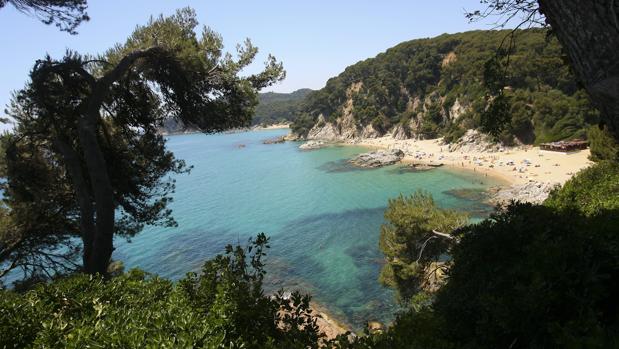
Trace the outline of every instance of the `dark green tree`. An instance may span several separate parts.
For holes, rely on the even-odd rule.
[[[466,214],[439,208],[428,193],[418,192],[408,197],[402,196],[389,200],[388,207],[385,213],[386,224],[381,226],[380,240],[379,245],[386,258],[386,263],[381,271],[380,282],[397,290],[399,300],[405,303],[409,302],[414,295],[422,291],[434,288],[439,278],[437,275],[442,273],[446,267],[441,258],[455,242],[455,238],[450,233],[466,224],[467,220]]]
[[[62,31],[65,31],[71,34],[76,34],[76,29],[82,22],[90,20],[86,12],[87,8],[87,0],[0,0],[0,9],[9,4],[13,5],[16,9],[23,13],[31,15],[38,18],[44,23],[48,25],[53,24]]]
[[[610,160],[619,162],[619,140],[616,139],[610,134],[605,126],[591,126],[587,133],[587,137],[590,143],[590,152],[591,150],[590,160],[597,161]]]
[[[258,90],[284,77],[281,63],[270,57],[262,73],[241,77],[240,72],[253,61],[258,50],[248,41],[238,48],[238,60],[222,52],[222,37],[205,27],[200,37],[193,32],[198,24],[193,9],[182,9],[172,16],[151,19],[148,25],[138,27],[125,44],[117,46],[101,57],[91,58],[69,52],[62,60],[45,59],[37,62],[31,73],[31,82],[14,96],[9,113],[16,121],[15,131],[5,137],[6,160],[6,180],[3,184],[8,217],[12,217],[14,230],[0,235],[10,237],[0,243],[2,260],[18,260],[17,265],[46,264],[39,254],[23,252],[41,248],[33,236],[41,237],[50,244],[45,249],[66,253],[66,239],[58,239],[62,236],[81,238],[83,269],[90,273],[105,273],[113,250],[113,235],[130,237],[139,232],[145,224],[175,225],[168,207],[175,184],[167,174],[187,172],[187,165],[165,149],[165,140],[156,130],[165,120],[172,118],[208,133],[248,125],[252,116]],[[39,177],[28,170],[42,168]],[[24,212],[13,210],[22,204]],[[32,229],[21,229],[27,224],[33,225]],[[54,225],[45,228],[39,224]]]

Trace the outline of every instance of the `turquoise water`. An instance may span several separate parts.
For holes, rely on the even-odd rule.
[[[379,230],[388,199],[401,194],[409,194],[418,189],[429,190],[442,207],[466,209],[482,214],[489,208],[477,202],[450,195],[447,191],[457,189],[482,189],[488,185],[487,179],[441,169],[424,172],[409,173],[396,166],[370,170],[353,169],[344,160],[367,150],[360,147],[332,147],[309,152],[299,151],[297,143],[263,145],[262,140],[284,134],[288,130],[274,130],[214,135],[195,134],[169,137],[168,146],[176,155],[195,167],[190,174],[177,176],[177,190],[171,207],[179,224],[177,228],[149,227],[129,243],[117,238],[114,258],[123,260],[127,267],[139,267],[167,278],[178,279],[187,272],[199,270],[205,260],[221,252],[226,244],[245,243],[249,237],[264,231],[272,239],[267,260],[267,289],[296,288],[309,293],[341,320],[357,328],[372,320],[388,322],[396,309],[392,291],[381,286],[377,280],[382,261],[378,246]]]

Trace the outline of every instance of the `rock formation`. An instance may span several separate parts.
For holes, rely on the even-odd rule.
[[[389,150],[382,150],[365,153],[359,155],[348,161],[353,165],[366,168],[376,168],[391,165],[401,161],[404,156],[404,152],[399,149],[393,149]]]

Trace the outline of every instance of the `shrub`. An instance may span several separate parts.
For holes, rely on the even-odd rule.
[[[228,246],[225,254],[206,262],[200,275],[191,273],[176,284],[138,270],[134,270],[109,280],[86,275],[76,275],[39,286],[23,294],[4,290],[0,299],[0,347],[11,348],[46,347],[79,348],[93,347],[120,348],[162,347],[173,348],[205,347],[256,348],[304,348],[317,346],[320,337],[309,307],[309,297],[296,293],[286,300],[281,293],[268,297],[262,293],[263,266],[261,259],[269,240],[261,233],[246,249]]]

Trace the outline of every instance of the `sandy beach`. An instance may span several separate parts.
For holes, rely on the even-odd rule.
[[[448,146],[441,144],[440,139],[426,140],[397,140],[389,136],[379,138],[354,140],[353,144],[383,149],[391,149],[395,148],[403,150],[406,155],[403,161],[410,163],[441,164],[457,169],[469,170],[500,179],[512,184],[522,184],[530,182],[541,182],[562,184],[579,171],[593,164],[588,158],[590,153],[588,149],[566,154],[559,152],[540,151],[539,147],[527,146],[508,148],[495,152],[459,150],[452,152],[448,151]]]
[[[281,123],[283,124],[274,124],[266,126],[256,126],[252,127],[252,130],[265,130],[282,129],[286,129],[290,127],[290,125],[286,123]]]

